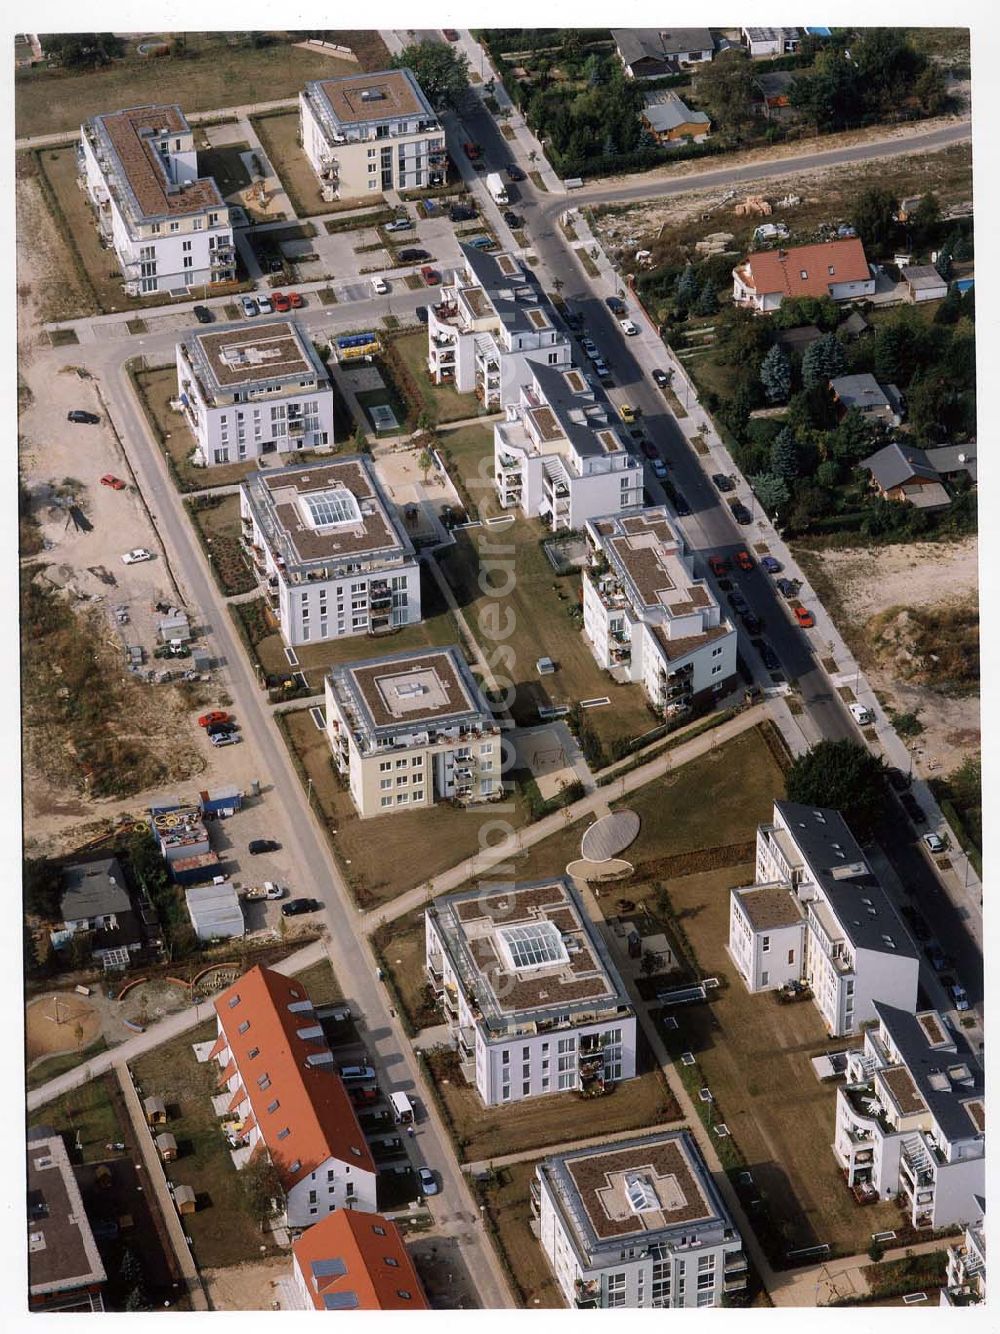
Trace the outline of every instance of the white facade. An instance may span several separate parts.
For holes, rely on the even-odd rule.
[[[508,253],[489,255],[471,246],[462,245],[463,264],[454,270],[451,282],[441,286],[441,300],[428,306],[428,371],[435,385],[452,385],[459,393],[475,393],[486,408],[496,410],[517,400],[521,386],[531,380],[531,363],[568,369],[572,363],[572,349],[566,334],[555,326],[549,305],[541,295],[535,281],[517,257]]]
[[[919,965],[913,943],[840,814],[831,810],[818,810],[788,802],[775,802],[772,824],[757,827],[756,885],[731,891],[728,951],[750,992],[772,990],[789,981],[804,981],[812,988],[814,1002],[832,1036],[849,1034],[875,1019],[877,1001],[911,1011],[916,1007]]]
[[[355,454],[327,462],[252,474],[241,483],[242,536],[286,642],[295,645],[370,634],[421,620],[420,569],[413,548],[376,479],[371,461]]]
[[[342,78],[310,82],[299,95],[300,132],[303,149],[319,181],[322,197],[327,201],[364,197],[392,190],[418,190],[444,185],[447,173],[447,156],[443,129],[411,70],[403,69],[352,75]]]
[[[362,818],[430,807],[444,800],[466,805],[498,800],[503,794],[500,730],[459,649],[453,647],[416,650],[341,665],[328,673],[325,684],[327,735],[338,771],[347,776],[352,797]]]
[[[196,441],[199,461],[210,467],[254,459],[272,453],[293,454],[304,449],[325,450],[334,444],[333,393],[329,375],[311,342],[290,319],[235,327],[219,332],[190,334],[176,345],[178,396],[186,421]]]
[[[986,1301],[986,1251],[982,1205],[986,1202],[977,1200],[974,1207],[979,1217],[966,1226],[962,1243],[948,1246],[947,1275],[946,1286],[941,1289],[940,1306],[966,1306],[979,1304]]]
[[[800,30],[796,28],[745,27],[741,29],[744,42],[751,57],[755,58],[779,56],[796,52],[800,41]]]
[[[877,1025],[865,1031],[863,1048],[849,1053],[846,1084],[838,1089],[834,1149],[849,1187],[886,1199],[898,1196],[910,1224],[916,1228],[939,1229],[973,1221],[977,1214],[976,1198],[985,1195],[985,1100],[983,1071],[937,1011],[909,1012],[876,1004]]]
[[[623,983],[567,881],[508,887],[489,899],[477,890],[437,900],[426,914],[426,975],[442,1006],[467,1079],[474,1084],[487,1107],[578,1088],[595,1095],[608,1084],[636,1077],[636,1020]],[[536,964],[519,966],[504,932],[521,933],[524,927],[552,948]],[[593,977],[592,995],[581,1001],[572,985],[584,976]],[[475,960],[485,958],[484,951],[490,951],[496,962],[480,969]],[[555,914],[559,928],[545,926]],[[478,941],[476,955],[469,947],[472,940]]]
[[[179,106],[147,106],[94,117],[83,124],[78,152],[81,179],[96,214],[101,237],[114,250],[122,270],[126,293],[136,295],[207,288],[214,283],[233,281],[237,277],[235,248],[229,209],[212,178],[199,177],[194,136]]]
[[[584,527],[592,549],[591,564],[583,573],[584,634],[599,665],[618,679],[641,683],[652,706],[672,717],[687,711],[695,700],[730,684],[736,672],[737,631],[725,617],[705,581],[694,577],[692,557],[665,506],[628,514],[608,514],[589,520]]]
[[[718,1307],[747,1287],[747,1262],[740,1235],[720,1198],[690,1131],[679,1131],[624,1140],[550,1157],[537,1166],[531,1192],[539,1239],[568,1307],[589,1309],[668,1309]],[[617,1226],[611,1234],[606,1229],[609,1214]],[[681,1210],[684,1221],[672,1220]]]

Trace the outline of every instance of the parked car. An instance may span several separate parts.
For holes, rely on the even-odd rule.
[[[720,577],[732,568],[728,559],[722,556],[716,555],[712,555],[708,557],[708,563],[711,570],[716,577]]]
[[[745,549],[740,549],[735,556],[736,563],[740,570],[747,572],[753,571],[754,567],[753,559]]]
[[[218,722],[208,725],[206,732],[210,738],[214,738],[218,736],[228,736],[234,734],[239,730],[237,724],[231,721]]]
[[[381,1096],[377,1088],[355,1087],[349,1090],[350,1096],[354,1104],[360,1106],[365,1106],[370,1105],[378,1101]]]
[[[731,505],[731,512],[736,522],[742,526],[747,526],[752,523],[752,514],[742,503],[736,502]]]
[[[266,295],[262,295],[257,297],[257,303],[260,314],[265,315],[273,314],[273,306],[270,297]]]
[[[627,308],[624,302],[616,296],[610,296],[605,298],[605,303],[611,312],[616,316],[622,315],[626,312]]]
[[[121,558],[123,563],[127,565],[148,561],[153,559],[153,555],[148,549],[138,548],[123,554]]]
[[[623,318],[618,321],[620,329],[627,336],[633,336],[638,334],[638,328],[630,318]]]
[[[313,898],[296,898],[282,904],[281,909],[282,915],[288,917],[309,913],[321,910],[324,905],[320,901]]]
[[[215,747],[221,747],[240,743],[242,739],[238,732],[227,732],[210,735],[210,742]]]
[[[799,585],[797,581],[791,580],[784,578],[780,578],[775,580],[775,585],[781,594],[787,599],[791,599],[797,596]]]
[[[248,319],[256,317],[259,313],[259,307],[257,302],[254,298],[244,295],[241,299],[241,307],[243,316]]]
[[[735,482],[728,476],[724,474],[718,473],[712,475],[712,480],[718,491],[723,492],[730,492],[735,490]]]
[[[636,419],[636,411],[628,404],[623,404],[619,406],[619,413],[622,421],[629,424],[633,423]],[[643,442],[648,444],[650,442]]]
[[[416,308],[416,317],[418,321],[423,324],[428,324],[428,311],[427,306],[420,306]]]
[[[899,794],[899,800],[910,820],[918,824],[926,823],[927,816],[911,791],[906,791]]]
[[[476,236],[467,243],[472,247],[481,251],[486,251],[496,248],[496,244],[489,236]]]
[[[964,987],[959,982],[954,981],[949,988],[949,993],[956,1010],[963,1012],[969,1010],[970,1004]]]
[[[376,1073],[374,1069],[367,1065],[343,1065],[339,1067],[339,1075],[342,1080],[363,1081],[369,1081],[376,1079]]]
[[[379,295],[388,294],[391,290],[389,284],[384,277],[376,277],[372,279],[372,287],[374,295]]]
[[[511,210],[505,210],[502,216],[505,222],[511,229],[518,229],[524,226],[524,217]]]
[[[306,304],[302,295],[295,290],[286,294],[292,309],[301,309]]]
[[[652,469],[655,476],[660,480],[665,480],[668,476],[668,470],[666,464],[658,457],[652,460]]]
[[[611,369],[601,357],[595,357],[592,362],[593,368],[600,382],[604,383],[611,380]]]
[[[384,230],[388,233],[398,233],[408,231],[414,229],[414,224],[409,218],[398,218],[386,224]]]
[[[683,495],[679,492],[674,492],[674,507],[677,514],[683,517],[690,516],[692,512],[690,506]]]
[[[439,1192],[440,1188],[434,1175],[430,1169],[423,1167],[418,1169],[418,1179],[421,1191],[426,1196],[436,1195]]]
[[[291,308],[291,303],[287,295],[280,291],[276,290],[271,293],[271,299],[275,312],[282,313],[288,313]]]
[[[775,558],[769,555],[765,555],[761,559],[760,563],[763,569],[768,573],[772,575],[780,573],[783,567],[781,563]]]
[[[770,671],[778,670],[780,663],[777,655],[772,647],[765,641],[761,641],[759,650],[762,661],[766,669]]]
[[[736,612],[741,614],[749,610],[748,604],[739,589],[733,588],[728,595],[730,604]]]
[[[670,382],[670,375],[665,371],[661,369],[654,369],[651,373],[653,381],[660,387],[664,388],[668,386]]]
[[[449,218],[452,223],[456,223],[468,221],[475,219],[477,215],[476,209],[468,205],[454,205],[449,212]]]
[[[749,610],[740,614],[741,623],[748,634],[753,635],[759,634],[762,628],[762,623],[758,617]]]
[[[421,263],[431,258],[430,254],[426,250],[417,248],[403,249],[398,252],[398,258],[400,262],[407,263]]]
[[[231,721],[231,716],[226,710],[213,710],[202,715],[197,719],[199,727],[206,728],[219,723],[225,723]]]
[[[256,839],[249,842],[248,849],[250,855],[256,855],[276,851],[280,849],[281,845],[279,842],[269,839]]]
[[[938,834],[934,832],[928,832],[922,836],[923,842],[931,852],[935,854],[942,853],[946,850],[946,845],[944,839]]]
[[[889,766],[886,770],[886,775],[891,786],[895,791],[900,792],[904,791],[910,787],[912,780],[911,776],[905,773],[897,767],[893,766]]]
[[[470,161],[475,161],[481,158],[481,148],[477,143],[471,142],[464,142],[463,147],[465,154]]]
[[[67,415],[67,421],[79,424],[99,424],[100,420],[100,415],[84,410],[70,410]]]
[[[517,182],[525,181],[526,177],[525,172],[516,163],[509,163],[506,168],[506,172],[509,180]]]
[[[125,489],[127,485],[125,481],[112,474],[103,474],[100,479],[100,484],[116,491]]]
[[[441,284],[441,275],[429,265],[424,265],[420,271],[422,277],[428,286],[434,286]]]
[[[598,348],[591,338],[585,337],[580,340],[582,349],[587,356],[592,359],[599,355]]]
[[[936,941],[931,941],[925,947],[924,952],[933,969],[937,972],[941,972],[947,968],[947,959],[940,945]]]
[[[872,711],[865,706],[856,702],[852,702],[848,707],[852,717],[857,724],[862,727],[873,724],[875,720]]]
[[[796,621],[800,628],[806,629],[815,627],[815,618],[812,612],[806,608],[798,605],[794,610]]]
[[[214,317],[210,309],[203,305],[195,305],[192,311],[197,322],[204,324],[213,322]]]

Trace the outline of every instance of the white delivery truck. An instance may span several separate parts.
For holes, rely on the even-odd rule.
[[[414,1110],[411,1102],[406,1094],[394,1092],[389,1095],[389,1102],[396,1123],[402,1125],[412,1124],[414,1120]]]
[[[486,180],[486,184],[493,201],[499,205],[506,205],[508,202],[508,197],[505,185],[502,176],[497,172],[487,174]]]

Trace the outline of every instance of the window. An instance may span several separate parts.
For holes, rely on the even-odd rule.
[[[392,1256],[386,1256],[382,1258],[386,1265],[390,1267],[398,1267],[398,1260]]]
[[[607,1275],[606,1285],[607,1305],[610,1308],[626,1306],[626,1275],[623,1270]]]
[[[385,796],[380,799],[380,807],[386,807],[390,806],[393,804],[391,796]]]
[[[414,802],[422,801],[424,798],[424,788],[418,788],[413,791],[412,797]]]
[[[397,1289],[397,1296],[405,1300],[410,1300],[412,1295],[410,1291],[402,1289]]]
[[[187,241],[182,242],[182,252],[190,252],[192,248],[192,242],[189,240],[185,240]]]
[[[522,1095],[527,1097],[530,1093],[530,1081],[526,1080],[522,1084]]]
[[[245,1033],[249,1029],[250,1025],[250,1020],[245,1020],[240,1024],[237,1031],[241,1034]]]
[[[301,1167],[301,1161],[297,1159],[290,1165],[290,1170],[293,1174],[299,1171]]]
[[[193,266],[193,256],[183,256],[183,269],[191,269]]]
[[[712,656],[717,657],[721,655],[723,651],[722,647],[717,647],[712,650]]]
[[[270,1086],[270,1081],[268,1073],[263,1073],[256,1081],[259,1088],[263,1090]]]
[[[252,1060],[259,1055],[259,1047],[255,1047],[250,1049],[248,1053],[248,1058]]]
[[[722,665],[720,664],[715,666],[711,670],[711,674],[714,675],[720,674],[722,670]]]
[[[386,1229],[379,1225],[373,1225],[372,1228],[373,1233],[380,1236],[386,1236]]]
[[[278,1140],[283,1140],[288,1137],[290,1133],[290,1129],[288,1127],[284,1127],[283,1129],[279,1131],[277,1136]]]
[[[770,949],[770,937],[766,935],[762,937],[762,953],[767,953]]]
[[[316,1190],[311,1190],[308,1194],[308,1203],[313,1204],[317,1203],[317,1194]]]
[[[169,225],[169,231],[172,233],[179,231],[179,224],[176,222],[171,222]]]
[[[266,1109],[268,1113],[274,1113],[279,1107],[279,1100],[275,1099],[268,1105]]]
[[[791,966],[794,962],[794,949],[789,949],[787,955],[787,963]]]
[[[392,767],[391,761],[384,761],[379,763],[379,771],[382,772],[390,771]]]
[[[768,985],[769,975],[768,971],[763,971],[761,975],[761,985],[764,986]]]
[[[510,1064],[510,1054],[509,1050],[504,1050],[502,1053],[502,1064],[506,1066]]]
[[[381,779],[379,785],[381,790],[391,789],[392,785],[392,778],[386,778],[385,779]]]

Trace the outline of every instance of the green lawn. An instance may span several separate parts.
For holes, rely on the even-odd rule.
[[[277,174],[297,216],[302,217],[329,212],[334,206],[322,200],[318,178],[298,142],[299,118],[297,110],[291,109],[279,114],[251,117],[251,123],[263,147],[273,171]]]
[[[104,1037],[100,1036],[89,1046],[85,1049],[53,1055],[35,1063],[25,1077],[27,1089],[33,1089],[47,1083],[51,1080],[84,1063],[101,1052],[107,1050],[108,1045]]]
[[[425,953],[425,935],[424,912],[422,908],[375,929],[371,941],[379,953],[380,962],[393,989],[402,1015],[413,1032],[442,1022],[442,1016],[429,989],[424,969]]]
[[[168,1110],[168,1128],[178,1143],[178,1160],[165,1166],[166,1175],[175,1184],[190,1184],[196,1192],[198,1207],[194,1215],[186,1215],[183,1223],[200,1269],[223,1267],[254,1259],[264,1253],[277,1254],[246,1209],[240,1179],[209,1098],[219,1091],[219,1067],[215,1061],[198,1064],[191,1045],[215,1039],[216,1024],[213,1020],[172,1042],[163,1044],[133,1063],[132,1069],[145,1097],[155,1094],[163,1098]]]
[[[124,1109],[120,1109],[121,1095],[115,1076],[109,1073],[84,1084],[40,1107],[28,1116],[28,1127],[49,1126],[65,1137],[67,1146],[73,1153],[74,1145],[79,1144],[79,1162],[100,1161],[108,1157],[107,1143],[125,1140],[129,1125]]]
[[[538,1159],[534,1159],[502,1168],[493,1177],[476,1185],[477,1199],[486,1206],[484,1216],[489,1224],[509,1278],[523,1308],[562,1309],[565,1304],[541,1246],[531,1229],[532,1215],[530,1189]]]
[[[475,393],[458,393],[453,387],[433,385],[427,370],[428,335],[425,328],[421,327],[415,331],[405,333],[393,339],[391,346],[399,356],[413,380],[422,401],[419,410],[425,411],[439,423],[443,423],[478,416],[481,411],[481,404]]]
[[[324,959],[293,975],[307,989],[309,997],[317,1007],[343,1000],[343,992],[328,959]]]
[[[213,575],[221,591],[227,596],[251,592],[257,587],[256,575],[244,553],[241,542],[240,495],[230,494],[223,496],[205,496],[186,501],[185,506],[209,559]]]
[[[481,517],[495,516],[502,513],[495,487],[493,425],[483,422],[440,431],[438,439],[438,448],[445,457],[450,475],[472,517],[477,513]]]

